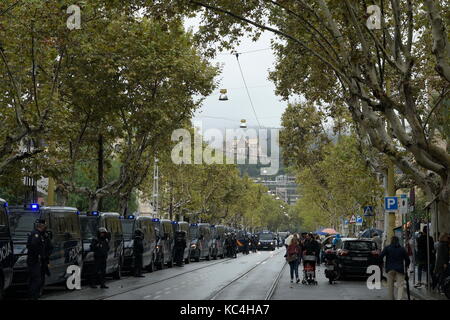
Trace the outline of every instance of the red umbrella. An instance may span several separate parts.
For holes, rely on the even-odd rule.
[[[328,234],[336,234],[338,233],[335,229],[331,228],[324,228],[326,229],[323,229],[320,231]]]

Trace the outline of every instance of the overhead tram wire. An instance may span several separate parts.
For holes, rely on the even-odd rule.
[[[262,127],[257,116],[249,91],[248,87],[245,80],[242,69],[240,64],[239,57],[239,53],[235,53],[235,54],[239,68],[244,84],[249,100],[255,116],[255,118],[257,122],[260,129],[262,128]]]

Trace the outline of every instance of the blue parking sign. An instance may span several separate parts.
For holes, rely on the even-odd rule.
[[[385,197],[385,210],[388,211],[393,211],[398,210],[398,198],[396,197]]]

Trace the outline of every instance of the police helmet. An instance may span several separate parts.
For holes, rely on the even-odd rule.
[[[98,230],[99,233],[107,233],[108,232],[106,228],[104,227],[100,227]]]

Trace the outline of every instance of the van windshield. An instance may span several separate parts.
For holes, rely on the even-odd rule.
[[[30,211],[15,211],[10,214],[10,226],[11,234],[13,238],[20,238],[27,237],[29,233],[33,231],[35,222],[39,217],[39,213]]]
[[[124,239],[129,240],[131,240],[132,239],[134,223],[136,221],[132,220],[122,220],[122,227]]]
[[[81,229],[82,239],[89,240],[95,237],[97,233],[98,227],[98,220],[99,219],[95,218],[85,217],[87,218],[81,218],[80,221]]]
[[[262,240],[273,240],[274,236],[273,234],[269,233],[263,233],[259,234],[259,239]]]

